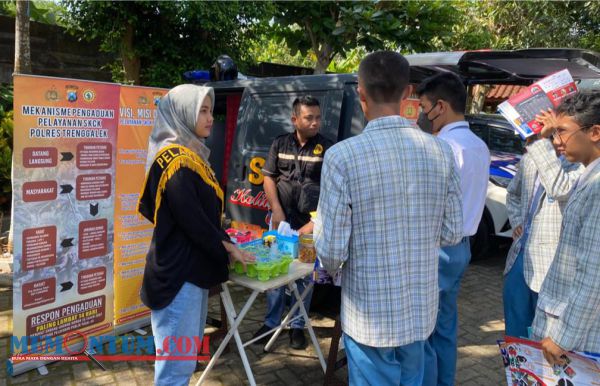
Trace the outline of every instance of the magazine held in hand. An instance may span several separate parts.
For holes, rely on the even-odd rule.
[[[544,359],[540,343],[524,339],[506,336],[504,341],[498,341],[503,362],[508,386],[589,386],[600,385],[600,356],[596,354],[579,352],[570,352],[563,356],[564,364],[552,366]]]
[[[566,97],[577,92],[577,88],[569,71],[566,69],[550,75],[534,83],[498,106],[498,110],[511,124],[522,138],[525,139],[540,132],[542,128],[541,124],[535,120],[535,116],[541,112],[558,106],[562,101]]]

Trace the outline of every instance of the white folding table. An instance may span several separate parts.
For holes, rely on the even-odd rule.
[[[295,281],[312,274],[313,270],[313,264],[302,263],[296,260],[290,264],[288,274],[280,276],[274,279],[264,282],[249,278],[245,276],[232,273],[228,282],[222,284],[222,290],[221,295],[230,327],[219,347],[212,357],[210,361],[196,385],[198,386],[203,383],[233,335],[249,382],[251,386],[256,386],[254,377],[245,351],[245,347],[275,331],[263,350],[268,352],[285,327],[293,321],[299,318],[304,318],[310,337],[324,372],[326,371],[326,363],[310,321],[307,311],[304,306],[303,300],[313,286],[312,281],[300,295]],[[280,325],[247,342],[242,342],[239,332],[239,326],[259,294],[283,286],[288,286],[296,301]],[[251,294],[238,315],[235,310],[229,289],[230,284],[237,284],[252,290]],[[301,315],[292,317],[299,307]]]

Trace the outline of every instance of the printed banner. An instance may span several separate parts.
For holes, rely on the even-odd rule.
[[[154,123],[156,108],[160,99],[168,90],[128,86],[121,86],[120,102],[119,132],[117,141],[116,176],[115,234],[114,248],[115,262],[115,325],[119,334],[121,326],[148,324],[150,311],[142,303],[139,296],[146,256],[151,239],[153,228],[152,224],[136,213],[137,202],[144,182],[148,140]]]
[[[25,342],[24,337],[56,337],[76,331],[89,335],[110,335],[113,331],[113,238],[115,156],[119,103],[119,85],[75,80],[19,75],[14,77],[14,116],[13,203],[14,251],[13,334],[16,339]],[[19,353],[27,352],[29,347],[21,345]]]

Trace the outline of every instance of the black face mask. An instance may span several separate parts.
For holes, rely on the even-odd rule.
[[[433,133],[433,121],[438,118],[441,114],[441,113],[436,116],[435,118],[431,119],[428,118],[428,114],[437,106],[437,100],[436,102],[431,108],[428,112],[422,111],[420,113],[416,123],[422,131],[431,134]]]

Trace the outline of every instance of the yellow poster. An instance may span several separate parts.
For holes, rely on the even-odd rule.
[[[138,198],[144,182],[148,139],[154,123],[156,109],[161,97],[169,90],[129,86],[121,86],[119,124],[116,161],[115,224],[114,256],[115,268],[114,286],[115,296],[115,325],[117,334],[128,331],[149,323],[150,310],[142,304],[139,294],[142,281],[145,260],[153,230],[152,224],[136,213]]]

